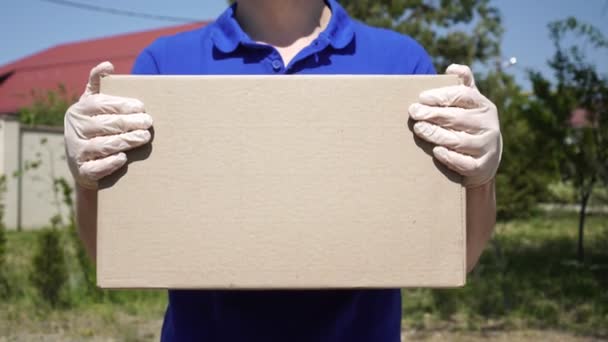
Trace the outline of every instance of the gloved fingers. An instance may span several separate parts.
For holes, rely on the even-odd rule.
[[[496,172],[496,168],[491,168],[489,165],[491,157],[486,154],[477,159],[448,149],[442,146],[438,146],[433,149],[434,156],[442,163],[452,170],[464,176],[463,185],[470,189],[487,183],[492,180]]]
[[[89,117],[85,117],[86,122],[81,125],[81,131],[79,135],[89,139],[99,136],[117,135],[127,132],[138,130],[147,130],[152,126],[153,122],[152,117],[145,113],[139,113],[135,114],[124,115],[118,114],[105,114]]]
[[[420,121],[427,121],[442,126],[442,127],[470,133],[476,133],[482,130],[480,126],[481,122],[477,116],[480,114],[479,109],[465,109],[458,107],[445,107],[429,106],[418,103],[410,105],[409,112],[410,116],[413,120]]]
[[[116,135],[104,136],[96,137],[85,141],[79,157],[79,162],[84,162],[106,157],[117,153],[126,151],[143,145],[149,142],[151,138],[151,133],[147,130],[138,130]]]
[[[89,95],[98,94],[100,89],[100,78],[106,76],[114,72],[114,67],[112,63],[106,61],[101,63],[96,66],[91,70],[88,82],[83,96]]]
[[[486,100],[476,89],[468,87],[464,85],[460,85],[456,86],[452,86],[432,89],[422,92],[419,97],[419,102],[428,106],[449,107],[458,107],[467,109],[478,108],[482,107]]]
[[[473,135],[465,132],[446,129],[437,125],[423,121],[415,122],[413,129],[415,134],[421,138],[433,144],[446,147],[451,150],[472,156],[481,156],[484,152],[486,139],[481,135]]]
[[[433,150],[434,156],[443,164],[454,171],[465,177],[474,175],[479,169],[480,165],[479,161],[471,156],[463,154],[450,150],[445,147],[441,146],[436,146]]]
[[[475,80],[472,71],[468,66],[464,65],[455,64],[451,64],[446,70],[446,74],[457,75],[463,80],[463,84],[468,87],[476,88]]]
[[[88,115],[113,114],[127,114],[144,113],[145,110],[143,102],[137,99],[133,98],[114,96],[105,94],[98,94],[81,98],[80,101],[75,104],[74,110],[82,114]]]
[[[116,154],[105,157],[105,158],[88,161],[82,164],[79,169],[80,176],[85,179],[96,181],[113,173],[122,167],[127,161],[126,154],[121,152]]]

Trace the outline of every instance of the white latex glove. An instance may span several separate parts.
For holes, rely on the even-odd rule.
[[[126,163],[127,158],[124,152],[150,142],[151,134],[148,130],[152,125],[153,121],[150,115],[146,114],[143,103],[136,99],[112,96],[99,93],[100,78],[113,72],[114,68],[110,62],[104,62],[93,68],[85,91],[78,101],[67,110],[64,121],[64,134],[67,158],[70,169],[77,183],[83,187],[90,189],[96,189],[98,180],[116,171]]]
[[[412,105],[409,109],[410,117],[416,121],[413,128],[415,134],[421,138],[436,145],[433,150],[434,156],[449,168],[464,176],[464,185],[469,188],[486,184],[494,178],[500,162],[502,150],[502,139],[500,131],[497,109],[493,103],[479,92],[475,85],[474,77],[469,67],[462,65],[453,64],[447,68],[446,74],[454,74],[460,76],[463,80],[464,85],[434,89],[421,93],[419,97],[420,102]]]

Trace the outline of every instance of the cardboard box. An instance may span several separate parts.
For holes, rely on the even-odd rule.
[[[465,284],[465,199],[460,177],[443,167],[431,157],[430,146],[413,137],[407,109],[424,89],[459,84],[454,76],[112,76],[102,79],[102,93],[140,98],[155,120],[153,143],[130,153],[130,165],[101,183],[98,216],[98,285],[105,288],[346,288],[449,287]]]

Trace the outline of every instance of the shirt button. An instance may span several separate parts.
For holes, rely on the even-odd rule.
[[[281,69],[282,65],[281,61],[277,60],[275,60],[272,62],[272,66],[275,71],[277,71]]]

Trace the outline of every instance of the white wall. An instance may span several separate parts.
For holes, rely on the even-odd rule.
[[[0,128],[2,131],[2,140],[0,140],[0,147],[2,158],[0,165],[2,165],[1,173],[6,176],[6,192],[2,195],[2,199],[4,206],[4,213],[3,218],[5,226],[10,229],[18,226],[19,217],[18,212],[18,195],[19,181],[12,175],[19,170],[19,145],[20,127],[17,121],[8,119],[4,119],[0,121]]]
[[[65,223],[69,221],[68,208],[63,204],[62,191],[54,192],[54,179],[65,178],[73,188],[73,182],[65,158],[62,128],[26,127],[20,126],[16,121],[6,120],[0,120],[0,171],[7,176],[8,184],[8,190],[4,197],[5,208],[4,223],[8,229],[15,229],[19,227],[23,229],[35,229],[50,225],[50,221],[53,216],[60,214]],[[19,170],[19,164],[21,177],[14,177],[13,173]],[[38,166],[32,168],[33,164]]]
[[[55,191],[54,179],[65,178],[73,188],[72,179],[65,157],[63,134],[62,130],[51,130],[29,129],[21,128],[21,162],[23,173],[21,184],[21,227],[25,229],[42,227],[49,224],[51,217],[60,214],[65,223],[69,218],[68,208],[63,204],[63,194],[60,188]],[[38,167],[26,171],[26,163],[39,163]]]

